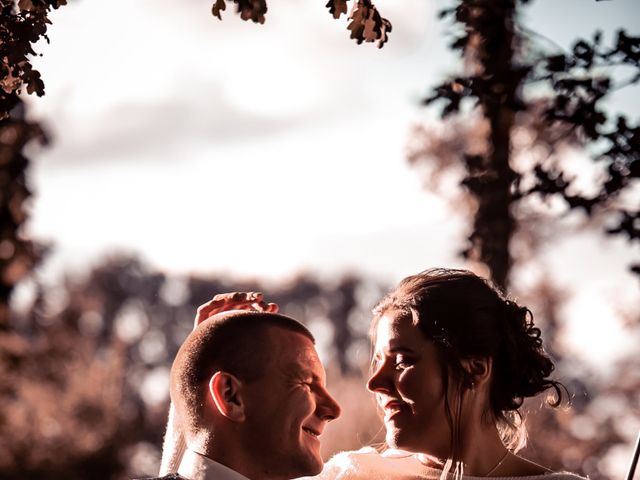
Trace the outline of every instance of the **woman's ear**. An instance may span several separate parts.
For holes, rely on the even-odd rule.
[[[471,381],[471,388],[474,389],[488,383],[490,379],[492,371],[492,357],[477,357],[475,358],[464,359],[460,362],[466,371]]]
[[[234,422],[240,422],[245,420],[244,404],[241,395],[242,387],[242,382],[233,375],[226,372],[218,371],[212,376],[209,382],[209,391],[217,411],[223,416]]]

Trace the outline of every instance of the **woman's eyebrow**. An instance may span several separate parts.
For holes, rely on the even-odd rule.
[[[388,352],[393,354],[398,353],[415,353],[415,350],[411,349],[411,348],[401,345],[393,345],[389,348]]]

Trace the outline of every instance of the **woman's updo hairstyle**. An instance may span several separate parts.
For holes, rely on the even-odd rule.
[[[548,378],[555,366],[543,349],[540,329],[534,326],[531,310],[508,299],[488,281],[467,270],[441,269],[430,269],[401,281],[397,288],[385,296],[374,309],[373,333],[380,318],[387,312],[396,312],[400,315],[407,315],[426,337],[435,343],[439,355],[444,383],[446,414],[451,427],[454,454],[460,447],[460,427],[459,423],[461,400],[465,390],[472,388],[472,377],[463,367],[461,360],[475,358],[491,358],[493,363],[489,399],[489,418],[495,421],[505,445],[515,452],[526,444],[526,434],[519,409],[525,398],[534,396],[550,388],[555,391],[555,398],[548,403],[557,407],[562,399],[562,384]],[[452,413],[448,395],[449,382],[456,386],[459,397],[454,405],[457,411]]]

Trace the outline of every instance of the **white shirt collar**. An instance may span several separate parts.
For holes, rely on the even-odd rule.
[[[190,480],[248,480],[246,477],[224,465],[221,464],[192,450],[187,449],[182,459],[177,473],[182,476]]]

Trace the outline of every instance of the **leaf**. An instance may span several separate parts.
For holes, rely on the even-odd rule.
[[[347,7],[347,0],[329,0],[326,6],[328,8],[334,19],[338,19],[342,14],[346,14],[348,10]]]
[[[232,0],[237,6],[237,11],[240,15],[241,19],[245,20],[252,20],[253,22],[263,24],[265,21],[265,16],[267,9],[266,0]],[[225,0],[216,0],[212,7],[212,15],[220,19],[221,19],[221,11],[225,11],[226,7]]]
[[[566,58],[563,54],[552,56],[547,58],[547,69],[551,72],[564,72],[567,67],[567,63]]]
[[[573,55],[578,59],[582,60],[586,68],[589,68],[592,64],[594,56],[594,51],[590,45],[584,40],[580,40],[574,45],[573,50]]]
[[[623,210],[619,211],[620,217],[618,224],[614,227],[607,229],[607,234],[626,234],[630,241],[636,240],[640,240],[640,211],[630,211]],[[640,273],[639,269],[636,273]],[[640,268],[640,265],[636,266]]]
[[[238,6],[238,11],[243,20],[251,20],[255,23],[263,24],[265,21],[265,15],[267,11],[266,0],[234,0]]]
[[[381,17],[375,6],[368,0],[357,0],[353,6],[349,18],[351,21],[347,27],[351,32],[350,38],[355,39],[359,45],[364,41],[371,42],[378,41],[378,48],[381,48],[388,39],[388,34],[392,29],[391,23],[386,19]]]
[[[437,14],[438,19],[443,19],[447,17],[448,16],[453,15],[456,11],[456,9],[454,8],[446,8],[441,10],[437,13]]]
[[[29,11],[34,10],[34,6],[32,1],[30,0],[19,0],[18,5],[19,9],[23,11]]]
[[[382,27],[380,37],[378,43],[378,48],[382,48],[384,44],[388,41],[388,34],[391,33],[392,29],[392,25],[388,19],[382,18]]]
[[[221,20],[221,11],[223,11],[226,9],[226,5],[225,0],[216,0],[212,7],[212,14]]]

